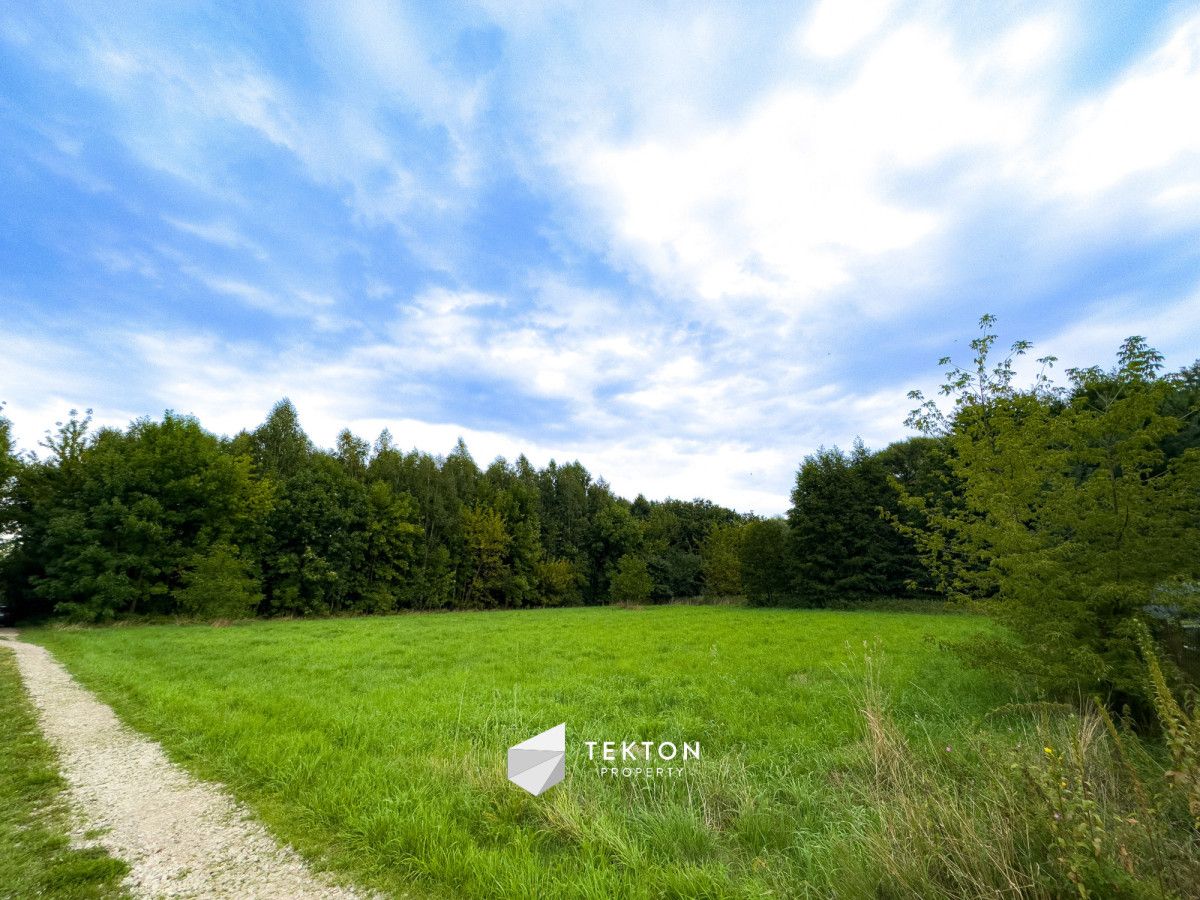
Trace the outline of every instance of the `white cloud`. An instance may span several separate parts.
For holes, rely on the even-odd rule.
[[[1061,143],[1047,162],[1047,185],[1068,196],[1085,200],[1107,195],[1132,179],[1140,178],[1135,190],[1141,195],[1149,188],[1161,191],[1193,191],[1200,186],[1200,117],[1193,113],[1200,105],[1200,15],[1180,24],[1162,45],[1128,71],[1106,92],[1079,105],[1063,122]]]
[[[1149,344],[1164,354],[1166,371],[1176,370],[1200,359],[1200,284],[1155,310],[1146,310],[1132,297],[1110,297],[1092,304],[1086,317],[1076,323],[1042,337],[1037,341],[1035,357],[1048,353],[1057,356],[1056,371],[1061,372],[1068,368],[1098,365],[1107,369],[1115,364],[1117,352],[1125,338],[1135,335],[1146,337]]]
[[[396,319],[387,334],[387,342],[374,345],[372,353],[393,371],[434,384],[464,377],[482,378],[508,387],[517,396],[565,402],[576,421],[587,422],[590,429],[601,427],[613,417],[598,397],[606,386],[619,381],[643,381],[660,359],[672,340],[655,322],[624,312],[617,318],[615,299],[607,303],[549,280],[531,288],[534,294],[530,309],[510,308],[509,298],[471,291],[429,290],[398,306]]]
[[[12,421],[17,446],[24,451],[41,452],[39,445],[45,434],[74,409],[82,416],[88,408],[95,407],[94,426],[124,426],[138,414],[121,399],[104,404],[98,402],[104,392],[96,390],[98,384],[118,385],[124,370],[126,344],[116,335],[106,334],[102,353],[84,346],[78,335],[52,335],[49,328],[36,328],[37,323],[26,323],[26,328],[33,324],[32,333],[22,333],[16,329],[6,329],[5,340],[6,352],[0,356],[0,382],[4,387],[4,416]]]
[[[229,148],[250,135],[292,156],[315,184],[343,191],[354,214],[367,224],[390,224],[405,232],[415,211],[445,210],[455,191],[437,166],[416,176],[401,143],[387,130],[388,104],[405,85],[428,83],[428,78],[378,85],[351,80],[324,91],[300,91],[237,50],[195,44],[171,45],[132,29],[127,33],[107,29],[85,43],[81,51],[65,51],[65,64],[79,83],[106,95],[116,111],[112,125],[119,138],[145,163],[203,191],[234,210],[246,207],[229,170]],[[316,44],[335,40],[334,34],[316,31]],[[201,225],[211,237],[219,237],[210,225]],[[441,169],[457,172],[452,160]]]
[[[819,88],[796,73],[769,88],[738,119],[719,119],[688,133],[669,132],[650,126],[630,134],[583,134],[559,149],[557,159],[565,177],[576,182],[586,207],[608,224],[601,238],[626,266],[651,272],[658,288],[678,297],[694,297],[710,303],[752,298],[790,316],[811,315],[827,305],[832,292],[851,286],[864,266],[880,265],[902,253],[931,253],[954,220],[955,210],[923,193],[902,195],[895,180],[972,154],[977,179],[1030,136],[1042,103],[1036,86],[1012,93],[1013,81],[996,77],[998,68],[1007,73],[1036,62],[1012,46],[1053,41],[1051,21],[1040,22],[1035,37],[1012,35],[1000,49],[959,48],[949,36],[926,25],[906,25],[879,40],[845,84]]]
[[[310,10],[313,37],[318,53],[323,54],[331,77],[343,80],[349,91],[366,91],[375,100],[381,92],[394,102],[398,100],[414,108],[428,121],[456,130],[470,125],[480,104],[483,83],[456,76],[444,66],[437,65],[433,59],[449,35],[418,27],[412,19],[394,8],[375,3],[347,0],[337,4],[313,4]]]
[[[804,48],[815,55],[827,57],[838,57],[853,49],[883,25],[887,16],[894,5],[894,0],[865,0],[861,2],[849,3],[842,0],[821,0],[800,33],[800,40]]]
[[[231,222],[220,220],[195,222],[164,215],[163,220],[173,228],[212,244],[236,250],[245,250],[260,261],[266,261],[268,255],[258,243],[248,238]]]
[[[337,317],[324,312],[333,306],[335,300],[329,295],[301,288],[274,288],[255,281],[213,273],[191,263],[181,265],[181,270],[213,293],[232,298],[249,307],[284,317],[294,316],[307,318],[316,325],[328,328],[347,327],[349,323],[339,321]]]

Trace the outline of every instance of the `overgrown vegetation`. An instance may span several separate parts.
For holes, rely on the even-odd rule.
[[[1030,898],[1190,898],[1200,893],[1200,821],[1197,817],[1200,776],[1200,722],[1183,711],[1167,686],[1150,642],[1145,640],[1146,666],[1159,720],[1169,736],[1169,755],[1114,719],[1099,700],[1080,708],[1050,703],[1011,704],[993,713],[988,731],[966,733],[962,743],[942,745],[942,736],[923,729],[905,736],[890,710],[891,696],[879,679],[880,657],[868,657],[862,702],[872,773],[859,787],[879,818],[863,832],[865,852],[846,867],[844,884],[849,896],[945,898],[949,900],[1011,896]],[[1006,733],[997,741],[996,727],[1003,725]]]
[[[71,825],[62,795],[64,785],[56,770],[54,754],[40,735],[32,707],[21,686],[19,674],[10,652],[0,647],[0,761],[0,884],[0,899],[19,900],[36,897],[51,897],[72,900],[91,898],[115,898],[127,896],[120,883],[127,869],[124,863],[110,857],[100,848],[72,848],[69,836]]]
[[[970,344],[975,357],[965,369],[944,358],[946,380],[941,391],[954,402],[949,414],[915,392],[919,405],[909,423],[934,437],[942,473],[940,490],[930,495],[905,491],[907,509],[917,525],[901,526],[917,543],[942,592],[953,598],[979,604],[1007,627],[994,640],[975,648],[975,656],[1007,672],[1018,672],[1059,693],[1100,690],[1118,706],[1124,702],[1145,705],[1146,694],[1137,650],[1138,623],[1154,603],[1176,618],[1196,613],[1196,591],[1174,590],[1200,581],[1200,450],[1195,421],[1200,414],[1200,363],[1171,377],[1161,377],[1162,358],[1138,336],[1124,342],[1115,367],[1068,370],[1070,384],[1057,387],[1043,371],[1028,388],[1017,386],[1015,363],[1031,346],[1019,341],[997,362],[992,316],[981,319],[982,334]]]

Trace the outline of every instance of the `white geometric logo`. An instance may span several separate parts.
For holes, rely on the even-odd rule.
[[[510,748],[508,752],[508,776],[509,780],[536,796],[562,781],[565,774],[565,759],[566,725],[562,723]]]

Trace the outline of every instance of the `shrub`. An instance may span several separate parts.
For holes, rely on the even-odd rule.
[[[576,564],[567,559],[547,559],[538,562],[535,567],[536,575],[544,606],[561,606],[578,604],[581,599],[581,584],[583,580]]]
[[[627,603],[643,603],[649,600],[653,586],[653,582],[649,574],[646,560],[632,554],[625,554],[620,558],[610,579],[610,593],[612,601]]]
[[[248,563],[240,558],[236,548],[226,544],[216,544],[205,553],[192,557],[183,575],[183,585],[176,596],[180,611],[186,615],[204,619],[237,619],[254,615],[262,599],[262,593]]]

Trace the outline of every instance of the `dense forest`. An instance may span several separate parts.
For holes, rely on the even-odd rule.
[[[720,545],[746,518],[706,501],[624,501],[577,462],[536,469],[524,457],[479,468],[462,441],[445,457],[398,449],[386,430],[372,445],[344,430],[333,450],[317,449],[303,431],[294,405],[283,399],[256,430],[225,439],[206,432],[196,419],[168,412],[160,421],[138,420],[125,429],[91,429],[89,417],[74,414],[45,437],[41,459],[6,452],[5,527],[10,539],[2,561],[6,593],[19,617],[63,616],[89,622],[140,614],[193,616],[304,615],[413,609],[551,606],[695,597],[719,580],[730,593],[740,593],[736,560],[722,561]]]
[[[976,651],[1055,680],[1079,679],[1132,693],[1137,665],[1134,620],[1150,609],[1177,617],[1196,605],[1200,558],[1200,364],[1163,375],[1162,358],[1139,337],[1126,340],[1112,368],[1069,369],[1062,387],[1046,376],[1051,357],[1030,385],[1017,385],[1015,363],[1031,346],[1019,341],[997,361],[993,318],[986,317],[965,368],[943,358],[945,408],[915,392],[907,424],[919,434],[873,453],[856,441],[850,451],[821,448],[800,463],[786,519],[741,514],[705,500],[626,500],[578,462],[535,468],[524,456],[479,467],[462,441],[445,457],[399,447],[386,430],[372,443],[344,430],[331,451],[313,446],[289,400],[281,400],[258,428],[227,438],[209,434],[195,418],[170,413],[121,428],[92,429],[89,415],[72,415],[46,434],[40,455],[15,451],[9,422],[0,417],[0,579],[10,611],[23,620],[56,617],[95,623],[131,616],[178,615],[203,619],[430,609],[553,606],[743,596],[756,605],[843,606],[901,598],[984,604],[1018,638]]]

